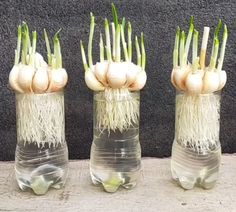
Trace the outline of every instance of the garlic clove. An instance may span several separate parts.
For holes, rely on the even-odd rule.
[[[36,93],[42,93],[46,92],[47,88],[48,88],[49,84],[48,72],[47,69],[40,67],[39,67],[36,72],[33,78],[32,87],[32,88],[35,94]]]
[[[202,92],[203,86],[202,72],[200,71],[195,72],[197,73],[193,73],[191,72],[187,75],[185,83],[186,88],[189,93],[194,94],[200,94]]]
[[[175,72],[179,70],[176,70],[181,68],[179,67],[176,68],[174,68],[171,73],[171,82],[174,87],[178,90],[181,90],[177,85],[175,81],[174,75],[175,77]]]
[[[139,72],[134,83],[131,85],[130,84],[129,91],[136,91],[140,90],[145,86],[147,78],[146,72],[144,70],[140,72]]]
[[[103,91],[105,88],[103,84],[98,81],[93,71],[89,70],[90,71],[85,71],[85,80],[86,84],[88,87],[89,88],[94,91]]]
[[[219,85],[218,90],[220,90],[225,86],[227,79],[227,75],[225,71],[222,70],[218,72],[219,78]]]
[[[50,81],[49,86],[47,90],[47,92],[55,92],[60,90],[64,88],[67,83],[68,79],[68,76],[66,70],[63,68],[58,69],[54,69],[48,68],[48,72],[49,80]]]
[[[26,93],[32,92],[32,82],[35,72],[35,71],[34,67],[27,65],[21,65],[20,68],[18,75],[18,84],[22,90]]]
[[[142,71],[142,68],[140,66],[133,64],[135,63],[128,62],[127,65],[129,68],[127,69],[126,76],[126,87],[128,87],[135,82],[135,81],[137,77],[138,73]]]
[[[35,61],[35,66],[36,68],[41,67],[42,67],[46,68],[48,65],[41,54],[37,52],[35,54],[35,59],[34,63]]]
[[[18,83],[18,75],[20,70],[20,66],[18,65],[14,65],[9,74],[9,83],[12,89],[20,93],[23,93],[23,91],[20,87]]]
[[[56,71],[60,72],[61,76],[62,76],[63,80],[62,86],[65,87],[68,81],[68,76],[67,72],[64,68],[60,68],[60,69]]]
[[[187,76],[190,71],[190,66],[185,66],[187,67],[176,69],[176,71],[174,73],[173,78],[175,83],[177,87],[184,91],[186,90],[185,81]]]
[[[96,77],[104,86],[108,86],[107,80],[106,76],[108,68],[108,61],[104,61],[102,62],[97,62],[95,66],[94,71]]]
[[[203,80],[203,93],[211,93],[217,91],[219,86],[219,76],[217,72],[213,70],[211,71],[212,70],[207,70],[204,75]]]
[[[126,76],[127,70],[128,68],[126,64],[122,62],[110,62],[108,66],[107,76],[107,80],[110,87],[113,88],[121,88],[125,85],[126,81]]]

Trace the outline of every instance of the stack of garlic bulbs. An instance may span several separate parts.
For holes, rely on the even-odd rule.
[[[43,93],[57,92],[63,89],[67,83],[68,77],[66,70],[62,66],[62,59],[59,39],[58,35],[59,31],[55,34],[53,38],[54,48],[54,52],[52,55],[51,51],[48,37],[46,31],[44,30],[45,39],[46,43],[48,58],[48,63],[43,59],[42,55],[36,52],[37,32],[35,31],[32,32],[32,45],[31,42],[29,30],[27,25],[24,21],[23,24],[18,26],[18,33],[17,48],[15,51],[15,62],[13,67],[9,75],[9,83],[12,89],[19,93],[34,93],[38,94]]]

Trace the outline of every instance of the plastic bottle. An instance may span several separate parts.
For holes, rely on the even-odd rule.
[[[116,97],[109,102],[105,102],[109,100],[104,99],[104,95],[100,92],[101,93],[95,93],[94,98],[94,130],[93,141],[91,149],[90,160],[90,171],[92,180],[94,184],[102,184],[104,188],[107,192],[114,192],[121,186],[128,189],[133,188],[136,184],[139,177],[141,165],[141,149],[139,141],[139,119],[134,123],[130,124],[128,127],[121,131],[118,129],[114,130],[100,127],[98,118],[101,114],[97,114],[99,110],[99,106],[108,109],[112,104],[113,112],[118,103],[122,110],[123,109],[122,105],[126,103],[128,104],[125,99],[120,99],[119,102],[112,102],[117,100],[118,97]],[[129,101],[135,101],[138,111],[134,111],[139,114],[139,93],[133,94],[131,93],[132,100]],[[102,114],[102,116],[105,115],[105,119],[108,114]],[[117,115],[115,112],[113,115]]]
[[[65,132],[64,101],[64,96],[63,92],[54,92],[56,93],[34,94],[16,94],[16,108],[17,130],[17,145],[15,155],[15,173],[18,184],[21,190],[25,190],[32,189],[36,195],[40,195],[45,194],[48,190],[51,187],[59,189],[64,185],[68,174],[68,151],[65,139]]]
[[[218,176],[221,158],[221,147],[219,138],[220,122],[220,101],[221,97],[219,92],[207,94],[189,94],[186,92],[179,92],[176,96],[175,134],[175,137],[172,149],[171,167],[172,177],[185,189],[191,189],[196,185],[208,189],[212,188],[215,184],[218,178]]]

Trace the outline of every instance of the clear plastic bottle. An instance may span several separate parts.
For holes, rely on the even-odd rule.
[[[204,94],[192,95],[185,93],[177,93],[176,98],[175,134],[175,138],[173,143],[172,150],[171,167],[172,177],[185,189],[192,189],[195,185],[207,189],[212,188],[216,183],[218,176],[221,159],[221,145],[219,139],[220,99],[220,93]]]
[[[208,189],[212,188],[215,184],[218,178],[218,174],[220,165],[221,157],[221,148],[219,144],[216,149],[203,153],[199,153],[190,149],[183,147],[175,140],[172,147],[172,152],[171,167],[172,177],[179,182],[182,187],[186,189],[192,189],[196,185]]]
[[[94,130],[93,141],[91,149],[90,160],[90,171],[93,184],[102,184],[104,188],[107,192],[114,192],[121,186],[128,189],[133,188],[136,184],[139,177],[141,165],[141,149],[139,141],[139,120],[129,126],[121,132],[119,129],[114,130],[110,130],[102,128],[97,125],[98,121],[96,113],[94,116]],[[104,95],[100,92],[101,93],[95,93],[94,98],[94,113],[98,112],[101,103],[108,104],[103,101],[109,101],[106,99],[104,99]],[[139,115],[139,93],[130,93],[131,97],[135,99],[137,106],[138,111],[136,111]],[[128,100],[121,99],[118,104],[124,104]],[[117,101],[117,98],[111,100],[113,101]],[[102,105],[107,108],[110,106]],[[113,102],[112,104],[117,104]]]
[[[18,184],[21,190],[26,191],[24,190],[32,189],[36,195],[40,195],[45,194],[51,186],[52,187],[58,189],[64,185],[68,174],[68,152],[67,145],[65,141],[64,124],[64,96],[62,91],[57,93],[43,94],[16,94],[17,136],[17,145],[15,155],[15,173]]]
[[[34,193],[39,195],[44,194],[48,191],[49,187],[60,189],[65,183],[67,175],[68,169],[68,153],[67,146],[64,144],[53,147],[54,146],[49,147],[48,144],[43,147],[38,147],[37,144],[23,144],[22,142],[18,142],[16,150],[15,163],[15,172],[17,181],[19,186],[22,190],[26,190],[30,188],[34,191]]]

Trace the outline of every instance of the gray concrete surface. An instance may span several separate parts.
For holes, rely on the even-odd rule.
[[[232,155],[223,155],[222,160],[219,179],[215,187],[210,190],[205,190],[198,188],[186,191],[179,187],[175,182],[171,180],[170,163],[170,159],[143,158],[142,165],[142,172],[140,180],[137,186],[132,190],[121,189],[113,194],[104,192],[101,187],[97,187],[92,185],[89,174],[89,160],[70,161],[69,176],[65,187],[61,190],[50,190],[45,196],[36,196],[31,193],[19,191],[14,176],[14,167],[13,162],[0,162],[0,211],[54,211],[61,212],[68,211],[72,212],[76,211],[83,212],[104,212],[108,211],[113,212],[201,212],[234,212],[236,208],[236,185],[235,181],[236,159],[236,154]]]

